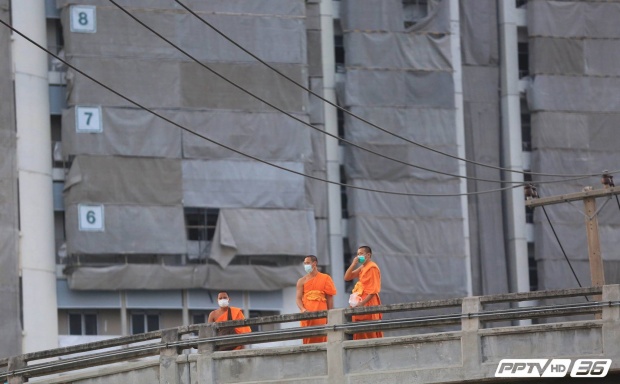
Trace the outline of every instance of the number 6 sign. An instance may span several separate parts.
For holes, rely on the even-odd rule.
[[[78,204],[79,228],[80,231],[99,231],[103,232],[105,230],[104,219],[104,205],[90,205]]]

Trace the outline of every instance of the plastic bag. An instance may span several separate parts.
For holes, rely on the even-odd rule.
[[[361,296],[357,293],[352,293],[349,298],[349,304],[351,307],[355,307],[359,305],[359,304],[362,300]]]

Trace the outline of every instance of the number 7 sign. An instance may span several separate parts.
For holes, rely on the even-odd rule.
[[[100,107],[93,107],[77,106],[75,110],[76,110],[76,132],[84,132],[95,133],[102,132],[102,126],[101,111]]]

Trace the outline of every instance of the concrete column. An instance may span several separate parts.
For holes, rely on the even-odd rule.
[[[330,263],[330,270],[337,292],[334,301],[334,307],[346,307],[346,301],[344,287],[344,259],[342,225],[342,204],[339,184],[327,184],[328,196],[328,220]],[[319,6],[320,14],[323,87],[323,97],[331,102],[336,104],[335,79],[335,64],[333,19],[332,0],[321,0]],[[340,182],[340,161],[338,151],[338,141],[332,137],[327,136],[325,139],[326,147],[327,177],[328,181]],[[324,102],[324,109],[325,131],[333,135],[338,135],[337,109]]]
[[[177,347],[171,347],[167,348],[162,348],[160,352],[160,384],[176,384],[179,379],[179,371],[177,362],[178,352]],[[162,330],[162,344],[175,342],[179,340],[178,335],[178,329],[175,328],[171,329]]]
[[[27,365],[21,356],[16,356],[9,359],[8,367],[8,371],[13,371],[18,369],[25,368]],[[8,376],[8,384],[22,384],[25,382],[23,376],[17,375],[19,376]]]
[[[20,231],[19,246],[20,272],[22,277],[23,319],[23,352],[25,353],[58,347],[58,319],[57,312],[55,246],[53,209],[51,137],[47,54],[18,35],[14,34],[13,52],[14,64],[17,140],[17,155],[19,186],[19,211]],[[46,29],[45,2],[40,0],[11,0],[11,14],[14,27],[41,45],[46,46]]]
[[[198,382],[205,384],[211,384],[215,383],[214,378],[213,360],[212,357],[214,350],[214,343],[200,343],[198,346],[198,351],[199,355],[197,361]],[[214,326],[204,324],[199,327],[199,339],[213,337],[216,335]]]
[[[620,306],[607,306],[602,308],[602,316],[603,326],[602,330],[603,336],[603,341],[602,339],[604,356],[620,356],[620,343],[617,342],[620,340]],[[616,302],[620,301],[620,285],[603,285],[602,300],[604,302]]]
[[[502,143],[502,167],[523,172],[522,156],[523,158],[520,112],[520,101],[518,69],[517,26],[517,13],[514,2],[498,1],[499,10],[501,81],[501,121]],[[508,264],[510,280],[510,292],[528,292],[530,286],[527,248],[525,209],[523,188],[513,188],[504,192],[507,245]],[[503,172],[502,179],[513,182],[524,182],[523,173]],[[527,306],[532,304],[523,303],[519,306]]]
[[[469,297],[463,299],[462,306],[462,313],[464,316],[462,319],[462,331],[461,344],[463,369],[466,371],[478,371],[482,362],[481,357],[481,344],[478,332],[480,328],[480,321],[478,317],[465,317],[469,314],[478,314],[482,309],[482,305],[479,297]]]
[[[466,158],[465,143],[465,133],[462,80],[462,65],[461,60],[459,0],[450,0],[450,24],[451,34],[450,33],[454,87],[455,99],[455,121],[457,148],[457,153],[459,157]],[[465,194],[460,198],[463,221],[463,236],[464,242],[463,246],[464,254],[464,272],[466,276],[466,287],[468,296],[471,296],[473,291],[470,240],[468,198]],[[466,163],[463,161],[459,161],[458,168],[458,175],[467,176]],[[461,177],[459,192],[464,194],[468,192],[467,185],[467,179]]]
[[[344,331],[337,331],[332,328],[327,333],[327,351],[328,373],[328,384],[340,384],[346,382],[345,379],[346,371],[344,365],[344,350],[342,344],[346,339]],[[340,325],[345,323],[344,309],[342,308],[330,310],[329,309],[327,318],[329,326]]]

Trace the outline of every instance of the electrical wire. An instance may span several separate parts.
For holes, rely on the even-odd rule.
[[[500,183],[524,185],[522,181],[510,181],[478,178],[464,175],[457,175],[428,168],[405,162],[379,153],[324,131],[294,116],[254,94],[212,69],[189,53],[184,50],[147,25],[113,0],[108,0],[116,7],[159,38],[167,43],[202,67],[236,88],[291,118],[323,134],[339,140],[352,146],[383,158],[389,159],[398,163],[431,172],[457,178],[462,178],[475,181],[493,182]],[[549,183],[559,183],[569,181],[578,180],[590,177],[590,175],[573,175],[576,177],[569,179],[546,181],[542,181],[538,184]],[[496,167],[498,170],[503,168]],[[530,172],[521,172],[530,174]]]
[[[562,177],[587,177],[600,176],[597,174],[560,174],[540,173],[516,170],[495,166],[456,156],[436,149],[407,138],[397,134],[373,123],[355,114],[325,98],[286,75],[245,48],[207,21],[179,0],[173,0],[178,4],[218,34],[235,46],[288,81],[328,104],[356,119],[368,125],[392,136],[414,145],[439,154],[461,161],[480,166],[509,172],[539,176]],[[507,183],[510,181],[494,181]],[[609,173],[619,173],[619,170]],[[184,53],[181,49],[176,46],[175,47]],[[116,5],[113,0],[109,1]]]
[[[167,43],[202,67],[232,86],[268,106],[300,123],[325,135],[336,139],[351,146],[403,165],[423,170],[434,173],[452,177],[478,181],[501,183],[524,184],[520,181],[506,181],[491,179],[476,178],[464,175],[457,175],[446,172],[436,170],[406,162],[387,155],[385,155],[325,131],[287,112],[281,108],[249,91],[211,68],[177,45],[147,25],[113,0],[109,0],[113,5],[159,38]],[[578,176],[584,177],[582,174]]]
[[[549,217],[544,206],[541,206],[554,235],[567,262],[580,288],[582,285],[568,257],[561,243],[559,238]],[[587,301],[589,301],[588,296],[583,296],[585,297]]]
[[[287,168],[256,157],[209,138],[182,125],[152,110],[124,95],[98,80],[89,75],[39,44],[0,18],[0,23],[32,44],[69,67],[78,73],[123,99],[141,109],[148,112],[174,126],[209,142],[250,159],[287,172],[295,174],[310,179],[349,188],[371,192],[393,195],[417,197],[455,197],[499,192],[520,187],[522,187],[525,183],[508,187],[482,191],[450,194],[431,194],[400,192],[381,190],[357,186],[324,179]]]

